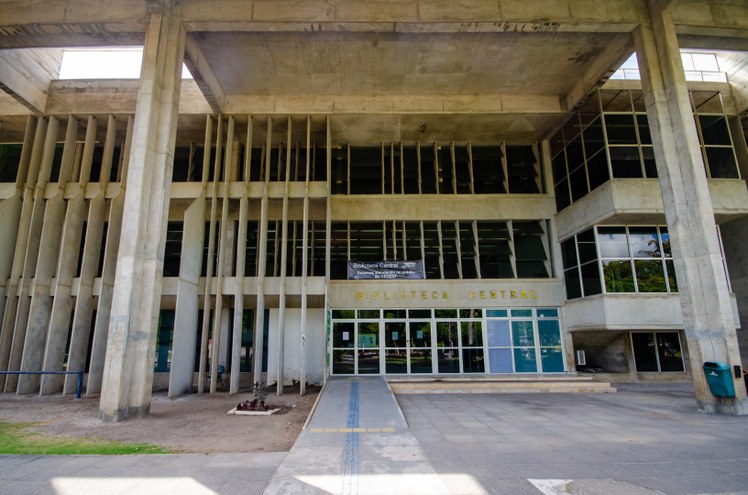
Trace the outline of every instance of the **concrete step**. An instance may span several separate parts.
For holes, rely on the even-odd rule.
[[[436,378],[388,378],[389,385],[395,394],[441,394],[445,393],[456,394],[497,393],[612,393],[617,391],[611,386],[610,382],[594,381],[589,377],[536,377],[488,378],[484,377],[476,378]]]

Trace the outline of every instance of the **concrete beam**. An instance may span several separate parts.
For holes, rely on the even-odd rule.
[[[47,102],[48,88],[52,79],[58,77],[61,62],[62,50],[1,50],[0,55],[0,87],[31,111],[44,114]]]
[[[393,32],[424,31],[441,32],[445,30],[463,32],[487,31],[491,32],[590,31],[626,32],[635,28],[645,8],[644,1],[612,0],[603,4],[590,0],[569,0],[534,2],[464,0],[457,2],[446,0],[420,0],[416,2],[403,0],[314,0],[301,3],[295,0],[255,0],[251,2],[238,0],[221,0],[207,4],[198,0],[186,0],[184,4],[184,18],[189,30],[208,31],[245,30],[333,30],[337,31],[364,30]]]
[[[4,0],[0,5],[0,48],[46,47],[105,46],[142,44],[146,25],[146,2],[139,0],[124,0],[116,2],[102,2],[98,0],[67,0],[50,2],[42,0]]]
[[[218,97],[212,105],[197,81],[182,80],[182,96],[180,100],[180,114],[202,114],[216,112],[214,105],[220,102],[222,113],[237,114],[250,112],[264,114],[379,114],[402,115],[435,114],[566,114],[558,95],[361,95],[302,96],[290,95],[230,95]],[[50,87],[46,111],[51,114],[112,113],[130,113],[134,111],[137,97],[138,80],[98,80],[94,81],[53,81]]]
[[[724,36],[744,38],[748,37],[748,4],[740,0],[680,0],[678,6],[672,10],[672,19],[678,34],[699,34],[715,36]]]
[[[47,114],[97,114],[108,113],[113,114],[134,113],[136,105],[139,80],[60,80],[52,81],[49,90],[47,105]],[[213,113],[214,110],[204,97],[195,81],[184,79],[182,83],[179,106],[180,114],[200,114]],[[0,104],[0,115],[4,114],[4,108]]]
[[[397,95],[362,95],[300,96],[231,95],[227,95],[224,109],[226,113],[295,114],[438,114],[446,113],[497,114],[519,113],[528,114],[542,114],[565,113],[558,96],[554,95]]]
[[[602,53],[580,53],[574,54],[581,63],[584,71],[573,87],[562,99],[562,103],[566,111],[570,111],[586,96],[594,89],[605,83],[608,79],[634,51],[633,41],[629,35],[620,35],[616,43],[610,43]],[[609,66],[609,60],[616,60],[613,64]],[[628,49],[621,49],[628,46]]]
[[[225,103],[225,95],[222,87],[205,56],[203,54],[198,43],[191,37],[187,35],[185,46],[185,64],[188,68],[195,82],[201,91],[211,108],[216,113],[221,113]]]

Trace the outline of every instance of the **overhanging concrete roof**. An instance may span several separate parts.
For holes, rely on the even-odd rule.
[[[187,32],[186,61],[208,105],[197,102],[194,83],[183,84],[192,99],[180,111],[271,115],[337,115],[332,129],[342,140],[359,141],[375,130],[382,140],[451,139],[531,141],[544,138],[585,95],[600,84],[634,51],[630,33],[646,18],[649,3],[643,0],[555,0],[551,1],[481,0],[306,0],[183,0],[174,4]],[[0,48],[122,45],[142,42],[149,12],[162,9],[169,0],[58,0],[54,1],[4,0],[0,4]],[[728,49],[742,46],[748,38],[748,5],[742,0],[651,1],[653,7],[673,4],[676,25],[690,45],[716,40]],[[31,111],[79,112],[99,107],[113,113],[130,111],[136,87],[124,85],[113,94],[111,83],[83,87],[61,86],[53,81],[47,88],[37,83],[32,95],[14,94]],[[0,113],[17,112],[19,107],[8,104]]]

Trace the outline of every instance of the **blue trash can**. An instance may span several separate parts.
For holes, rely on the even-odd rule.
[[[713,395],[717,397],[735,397],[735,391],[730,367],[727,363],[711,362],[705,362],[703,367],[709,387]]]

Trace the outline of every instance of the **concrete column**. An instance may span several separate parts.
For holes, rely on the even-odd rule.
[[[25,233],[30,220],[31,190],[24,186],[31,162],[32,149],[35,145],[36,130],[40,128],[46,128],[46,121],[40,120],[38,126],[36,117],[30,116],[27,120],[21,157],[16,182],[16,192],[13,197],[0,202],[0,271],[0,300],[3,304],[0,314],[0,370],[7,370],[17,300],[17,289],[23,266],[23,255],[27,239]],[[0,392],[4,389],[6,375],[1,375],[0,380]]]
[[[705,361],[725,362],[731,366],[741,364],[729,292],[718,245],[714,215],[681,60],[675,29],[669,12],[651,8],[650,23],[643,23],[634,34],[649,122],[653,137],[655,154],[665,213],[671,240],[689,354],[689,363],[699,410],[731,414],[748,414],[748,403],[742,378],[734,380],[737,397],[733,399],[717,398],[710,393],[702,367]]]
[[[292,120],[290,115],[287,120],[287,144],[284,192],[282,206],[282,223],[280,280],[278,334],[277,339],[277,375],[276,392],[278,396],[283,395],[285,342],[286,294],[287,283],[286,276],[287,268],[288,220],[290,173],[291,154],[292,150],[291,144],[292,134]]]
[[[8,329],[7,339],[0,350],[0,358],[8,370],[19,370],[27,325],[30,301],[29,294],[30,281],[35,271],[41,233],[44,210],[44,187],[46,180],[41,177],[40,171],[44,162],[52,160],[59,127],[58,120],[51,116],[45,126],[41,120],[36,132],[27,181],[18,240],[23,239],[21,247],[18,242],[16,248],[23,248],[16,253],[18,263],[19,274],[16,304],[12,313],[7,308],[4,317],[4,330]],[[15,392],[19,377],[11,375],[5,379],[5,392]]]
[[[241,343],[243,326],[244,292],[245,264],[247,233],[248,211],[249,177],[252,150],[253,122],[251,114],[248,121],[243,170],[242,194],[240,199],[239,218],[239,224],[237,236],[237,247],[235,275],[234,312],[232,347],[229,394],[233,394],[239,391],[241,352]]]
[[[222,204],[218,251],[218,263],[216,275],[216,298],[214,326],[210,373],[211,373],[210,392],[216,393],[218,375],[217,370],[218,364],[226,364],[225,344],[228,337],[228,312],[223,306],[223,282],[226,275],[227,259],[231,259],[233,252],[233,229],[228,229],[229,189],[230,180],[233,175],[233,168],[235,156],[233,152],[234,134],[234,117],[229,115],[225,148],[223,173],[224,179],[221,185],[221,200]]]
[[[67,208],[61,234],[58,238],[59,248],[59,258],[56,272],[51,282],[52,303],[49,315],[49,323],[46,330],[46,344],[40,347],[44,352],[41,369],[45,371],[58,371],[62,370],[70,325],[71,315],[73,309],[72,284],[75,273],[80,246],[80,240],[82,233],[83,222],[86,217],[86,203],[82,194],[67,201]],[[41,382],[40,393],[45,394],[61,392],[63,384],[63,375],[40,375]]]
[[[0,301],[4,300],[6,285],[12,272],[14,256],[14,249],[17,237],[23,202],[24,183],[30,160],[31,152],[33,145],[37,119],[30,115],[27,119],[23,142],[16,180],[16,190],[13,196],[4,200],[0,200],[0,244]],[[4,306],[0,306],[0,323],[3,314],[2,310]]]
[[[109,332],[103,378],[99,415],[104,421],[119,421],[127,417],[148,415],[150,405],[156,338],[161,295],[163,260],[174,148],[185,38],[185,34],[178,15],[171,5],[165,5],[163,11],[152,13],[146,34],[127,178],[124,209],[128,214],[123,218],[110,317]]]
[[[97,197],[90,200],[87,222],[86,236],[83,248],[83,262],[79,278],[79,289],[75,302],[73,322],[71,333],[67,370],[85,370],[88,346],[91,337],[93,311],[95,307],[95,302],[93,296],[93,286],[97,271],[106,215],[106,203],[103,197]],[[77,386],[77,377],[73,375],[65,375],[63,394],[75,393]],[[44,378],[41,392],[44,392]]]
[[[268,193],[271,162],[272,130],[272,118],[268,115],[267,120],[265,164],[265,175],[263,189],[263,194],[261,199],[258,246],[257,287],[257,295],[255,329],[253,343],[253,382],[262,384],[262,370],[264,335],[265,313],[265,282],[267,247],[267,229],[269,204]]]
[[[736,297],[740,320],[742,324],[740,330],[736,332],[744,365],[748,365],[748,252],[745,248],[745,235],[748,230],[748,216],[719,226],[720,227],[725,255],[731,280],[731,285]]]
[[[206,267],[205,286],[203,302],[203,309],[201,339],[198,376],[198,393],[203,393],[205,388],[206,368],[209,350],[209,335],[211,328],[210,323],[211,297],[213,286],[214,261],[216,220],[217,186],[220,176],[220,167],[222,148],[222,116],[218,115],[218,119],[216,143],[216,155],[213,167],[214,173],[214,178],[209,191],[207,191],[211,204]],[[205,150],[210,149],[209,132],[211,126],[206,126],[206,135]],[[203,189],[206,191],[207,167],[204,166]],[[213,323],[213,329],[217,328],[220,321]],[[204,153],[209,161],[210,154],[205,151]],[[216,312],[216,318],[220,319],[220,312]]]
[[[331,132],[329,115],[326,119],[326,182],[327,184],[325,213],[326,216],[325,223],[325,321],[324,355],[323,360],[324,364],[323,371],[323,383],[326,383],[330,371],[328,368],[328,357],[331,352],[331,344],[329,340],[328,329],[330,324],[329,317],[330,317],[329,290],[331,275],[331,224],[332,220],[331,211],[331,199],[332,183],[331,179],[332,157]],[[420,175],[420,158],[419,159],[419,193],[421,188]],[[423,222],[421,222],[421,230],[423,230]],[[420,157],[420,151],[418,151],[418,156]]]
[[[177,290],[171,368],[169,378],[169,397],[176,397],[191,391],[192,387],[197,338],[199,298],[198,287],[201,271],[205,225],[205,217],[206,203],[204,194],[195,199],[185,212],[179,275]]]
[[[222,314],[220,330],[216,334],[220,334],[220,338],[216,346],[218,349],[216,360],[217,364],[222,364],[226,369],[227,358],[231,343],[228,339],[229,335],[230,325],[232,325],[233,321],[231,317],[231,308],[227,307],[223,307],[221,311]],[[216,374],[216,380],[218,380],[217,372]]]
[[[64,185],[72,167],[78,123],[72,115],[67,122],[66,135],[60,167],[60,173],[57,194],[45,202],[40,198],[39,206],[44,208],[41,231],[36,252],[37,260],[35,266],[33,283],[29,289],[30,298],[29,313],[22,349],[16,348],[14,354],[21,352],[20,370],[25,371],[37,371],[41,369],[52,305],[50,294],[50,286],[56,269],[60,248],[60,243],[66,209],[66,203],[64,197]],[[53,165],[56,144],[49,133],[45,146],[45,152],[39,177],[39,182],[47,183],[50,179]],[[40,375],[20,375],[18,379],[17,394],[27,394],[37,392],[40,381]],[[17,320],[17,326],[24,323]],[[64,326],[67,332],[67,321]]]
[[[40,346],[43,351],[43,357],[40,369],[44,371],[61,371],[65,360],[65,352],[70,330],[71,316],[73,308],[72,285],[76,270],[84,219],[87,215],[87,207],[82,188],[78,189],[76,195],[68,200],[66,205],[64,221],[57,240],[58,261],[50,283],[52,303],[48,316],[49,322],[45,332],[45,344]],[[79,168],[81,157],[80,147],[76,143],[78,131],[78,121],[71,116],[68,120],[65,147],[62,159],[61,173],[58,182],[58,195],[64,199],[66,182],[71,179],[73,170]],[[49,394],[62,391],[64,380],[64,375],[40,375],[40,394]]]
[[[301,298],[300,349],[299,377],[300,389],[300,395],[305,395],[306,377],[307,377],[306,366],[306,342],[307,308],[308,278],[307,280],[308,264],[308,248],[309,202],[309,190],[311,155],[311,118],[307,115],[306,122],[306,145],[305,168],[305,183],[303,203],[302,226],[302,249]]]
[[[96,318],[93,331],[91,357],[89,365],[89,372],[86,387],[86,395],[98,394],[101,390],[108,335],[109,324],[118,252],[125,200],[127,172],[129,164],[134,124],[134,117],[129,115],[127,126],[125,142],[122,148],[123,159],[119,194],[109,202],[108,215],[108,224],[100,285]]]
[[[99,294],[96,318],[94,325],[94,330],[88,378],[86,386],[86,395],[98,394],[101,390],[108,337],[109,322],[112,302],[118,250],[124,207],[124,193],[112,199],[109,208],[108,225],[104,256],[103,269]]]
[[[22,194],[19,190],[15,195],[5,200],[0,200],[0,242],[0,301],[5,301],[6,285],[11,275],[11,271],[13,264],[14,252],[17,236],[23,203]],[[2,310],[4,306],[0,307],[0,321],[2,321]]]
[[[550,230],[547,234],[549,241],[549,251],[551,276],[555,278],[562,278],[564,273],[560,242],[557,236],[555,217],[550,219],[548,225]],[[565,367],[565,371],[573,373],[577,373],[575,352],[571,333],[566,325],[565,308],[559,308],[561,333],[563,341]],[[553,185],[553,177],[550,144],[548,140],[544,140],[540,144],[541,162],[543,166],[543,176],[545,179],[545,191],[555,198],[555,191]]]
[[[79,288],[75,303],[68,355],[68,370],[85,370],[88,346],[89,341],[92,337],[92,321],[94,305],[93,287],[99,265],[100,251],[107,211],[105,196],[106,186],[108,182],[117,130],[117,120],[110,114],[107,124],[106,135],[101,167],[99,195],[89,201],[81,270],[79,276]],[[80,181],[83,190],[89,181],[97,132],[97,122],[95,117],[89,116],[86,135],[80,169]],[[64,381],[63,394],[71,394],[77,390],[77,377],[73,375],[66,375]],[[45,387],[44,376],[42,382],[42,392]]]

